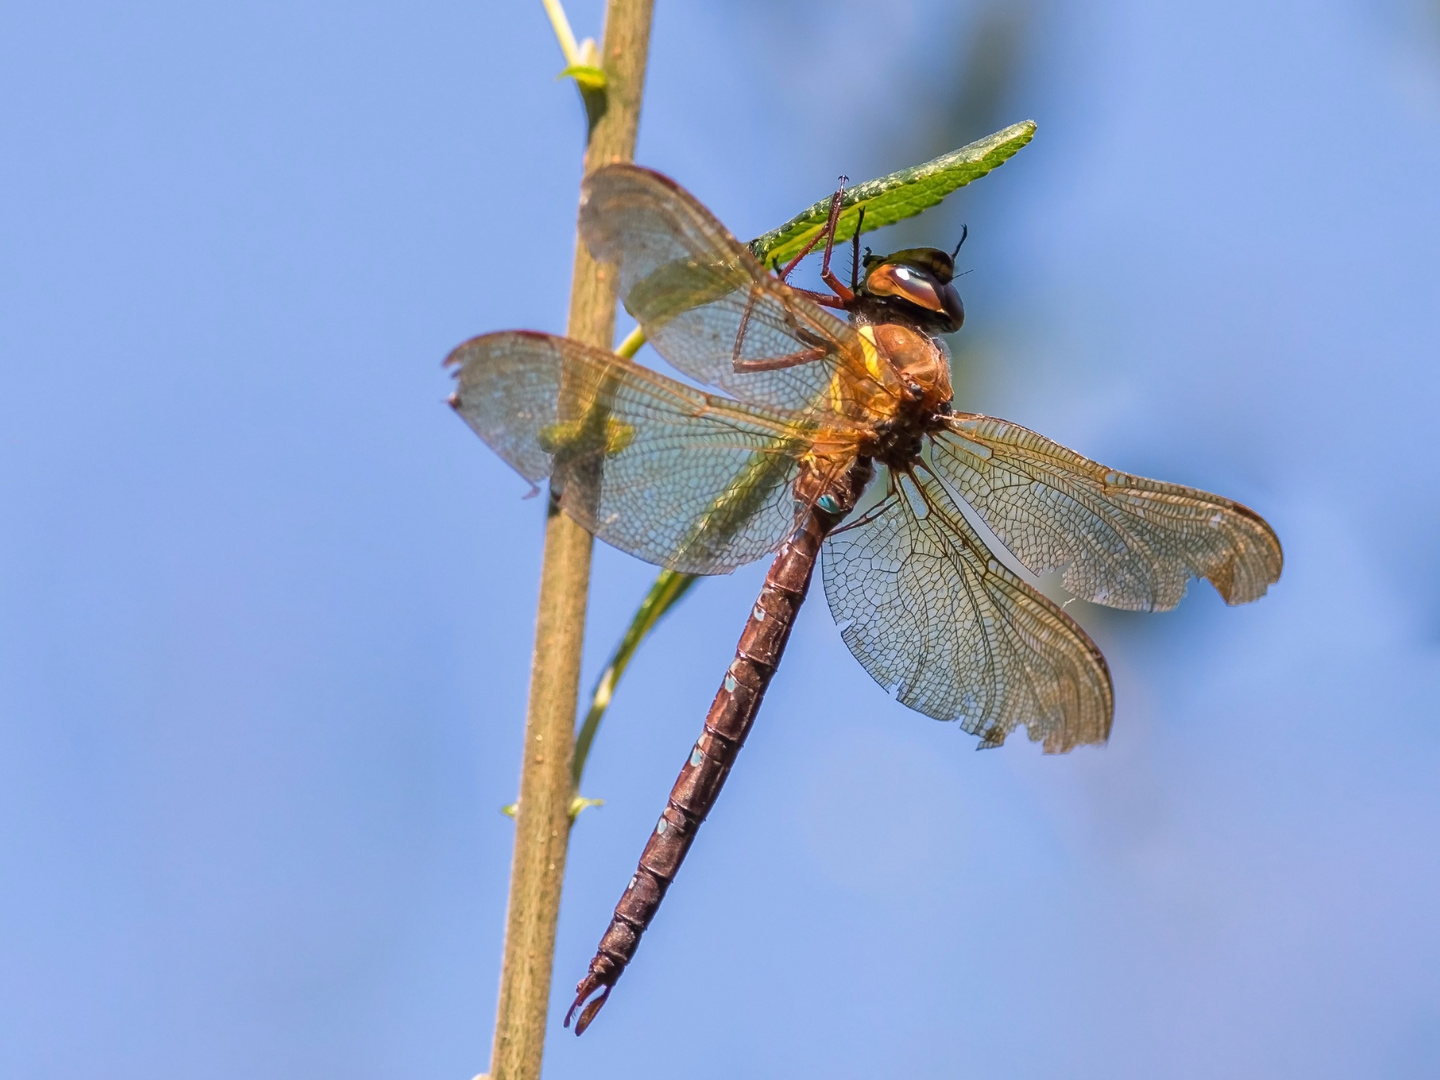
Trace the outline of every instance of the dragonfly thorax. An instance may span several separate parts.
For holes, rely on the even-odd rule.
[[[861,440],[860,453],[895,469],[906,470],[921,454],[924,437],[944,424],[937,418],[950,412],[952,395],[948,350],[941,339],[898,322],[863,326],[860,334],[870,341],[895,375],[886,381],[899,391],[899,397],[883,412],[876,410],[868,437]]]
[[[903,415],[877,425],[864,447],[866,456],[895,470],[904,472],[920,457],[926,427]]]
[[[953,395],[950,378],[949,350],[941,339],[906,324],[892,322],[867,326],[864,331],[896,372],[908,399],[902,406],[902,411],[912,411],[921,416],[928,416],[950,401]]]

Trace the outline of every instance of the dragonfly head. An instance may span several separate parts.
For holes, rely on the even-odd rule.
[[[858,291],[880,300],[885,307],[904,312],[925,329],[940,333],[949,333],[959,330],[964,320],[963,304],[953,284],[954,266],[952,255],[942,250],[931,248],[912,248],[881,256],[867,254],[864,261],[866,276]]]

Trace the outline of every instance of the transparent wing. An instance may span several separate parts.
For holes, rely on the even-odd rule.
[[[972,507],[1026,568],[1036,573],[1063,568],[1063,586],[1076,596],[1113,607],[1140,611],[1167,610],[1178,604],[1191,577],[1208,578],[1229,604],[1257,600],[1280,575],[1283,559],[1280,544],[1269,524],[1245,506],[1196,489],[1154,481],[1111,470],[1025,428],[989,416],[955,414],[950,429],[933,438],[932,462],[941,479]]]
[[[659,353],[681,372],[746,401],[794,411],[828,411],[855,415],[848,403],[857,393],[898,393],[887,367],[867,361],[867,347],[854,328],[798,294],[767,271],[698,201],[665,176],[630,164],[615,164],[598,169],[583,183],[579,232],[595,259],[618,266],[620,296]],[[769,370],[736,372],[735,361],[752,366],[786,359],[788,365]]]
[[[550,475],[564,510],[601,539],[641,559],[684,573],[725,573],[774,549],[794,526],[792,488],[800,456],[809,445],[809,431],[802,423],[727,399],[701,393],[648,370],[569,339],[530,332],[504,332],[475,338],[456,349],[446,362],[458,366],[458,387],[450,402],[481,438],[532,483]]]
[[[1042,742],[1046,752],[1064,752],[1079,744],[1103,742],[1108,736],[1113,708],[1111,680],[1102,654],[1081,628],[1052,603],[999,564],[934,477],[921,468],[913,475],[888,474],[888,493],[877,506],[829,536],[824,546],[823,571],[826,596],[848,647],[866,670],[904,704],[936,719],[957,720],[986,747],[999,746],[1017,725],[1025,725],[1030,740]]]

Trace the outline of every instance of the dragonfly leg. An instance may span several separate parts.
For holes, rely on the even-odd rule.
[[[783,283],[789,275],[803,259],[811,253],[825,234],[823,231],[816,233],[788,263],[776,274]]]
[[[750,373],[783,369],[818,360],[827,355],[829,350],[823,347],[813,347],[781,356],[750,360],[734,359],[733,366],[736,373]]]
[[[823,306],[842,309],[846,306],[843,301],[835,295],[791,286],[791,291],[813,302]]]
[[[854,292],[844,284],[830,268],[834,245],[835,234],[842,206],[846,177],[840,177],[840,185],[832,199],[830,212],[825,231],[827,240],[822,263],[821,276],[823,282],[831,288],[845,306],[854,300]]]
[[[833,230],[837,216],[833,210],[825,230],[818,233],[808,241],[798,254],[777,273],[782,283],[794,269],[817,245],[821,238],[828,235],[826,265],[828,266],[828,254],[833,245]],[[732,356],[736,367],[740,371],[740,358],[745,337],[755,304],[759,297],[761,289],[758,283],[752,287],[739,323]],[[795,288],[795,291],[817,303],[831,307],[844,307],[844,301],[836,297],[810,290]],[[843,194],[843,177],[842,186],[835,198]]]
[[[841,176],[839,182],[839,187],[833,197],[830,213],[824,228],[815,234],[787,264],[776,272],[780,281],[785,282],[800,262],[812,252],[822,238],[826,240],[822,276],[835,277],[828,269],[834,245],[834,236],[837,225],[847,177]],[[861,206],[853,239],[852,274],[851,290],[847,291],[842,284],[838,287],[827,278],[826,282],[835,290],[836,296],[830,296],[809,290],[792,287],[798,292],[817,302],[835,307],[843,307],[850,298],[858,280],[859,256],[859,238],[866,208]]]
[[[813,302],[829,307],[845,309],[853,299],[854,293],[843,285],[829,269],[834,243],[834,234],[838,221],[847,177],[842,176],[832,202],[825,227],[814,235],[784,267],[776,271],[779,280],[785,283],[789,275],[804,258],[811,253],[823,236],[826,242],[822,276],[834,292],[834,296],[805,289],[792,287],[795,291]],[[733,361],[737,371],[743,370],[740,357],[754,306],[759,297],[761,289],[758,283],[752,288],[738,326],[733,352]],[[858,267],[858,245],[855,252],[855,260]],[[793,363],[808,362],[814,356]],[[859,219],[863,223],[863,207]],[[791,366],[776,363],[776,367]],[[750,370],[766,370],[764,367]]]
[[[851,286],[852,290],[858,289],[858,284],[860,264],[860,240],[866,208],[862,206],[859,211],[855,232],[852,237],[852,265]]]
[[[738,371],[742,362],[740,358],[743,347],[744,340],[755,304],[760,292],[760,286],[757,282],[751,289],[738,326],[732,354],[732,362]]]

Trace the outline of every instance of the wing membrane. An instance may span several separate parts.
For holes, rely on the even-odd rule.
[[[795,525],[791,488],[801,456],[810,444],[802,423],[700,392],[607,353],[568,339],[530,332],[504,332],[475,338],[456,349],[447,362],[458,366],[458,387],[451,403],[483,440],[532,483],[550,475],[564,510],[601,539],[641,559],[684,573],[725,573],[774,549]]]
[[[1037,573],[1063,568],[1063,586],[1076,596],[1113,607],[1140,611],[1167,610],[1178,604],[1191,577],[1208,578],[1229,604],[1256,600],[1280,575],[1283,558],[1278,539],[1265,520],[1241,504],[1195,489],[1141,478],[1111,470],[1016,424],[983,415],[956,414],[950,430],[934,437],[932,459],[940,478],[971,506],[1026,568]]]
[[[1079,744],[1105,741],[1114,709],[1110,679],[1103,657],[1084,631],[1056,606],[999,564],[936,480],[919,469],[915,475],[889,476],[889,493],[877,507],[831,535],[825,542],[823,568],[826,596],[848,647],[866,670],[904,704],[937,719],[958,720],[967,731],[980,735],[982,747],[999,746],[1018,724],[1048,752],[1064,752]]]
[[[667,177],[633,165],[617,164],[599,169],[584,182],[579,223],[581,236],[596,260],[618,266],[620,296],[661,355],[681,372],[746,401],[796,411],[830,411],[853,415],[842,396],[870,392],[896,393],[894,386],[880,386],[889,374],[881,365],[867,364],[865,346],[854,328],[796,293],[772,275],[701,204]],[[787,357],[807,360],[772,370],[736,372],[735,359],[752,364]]]

